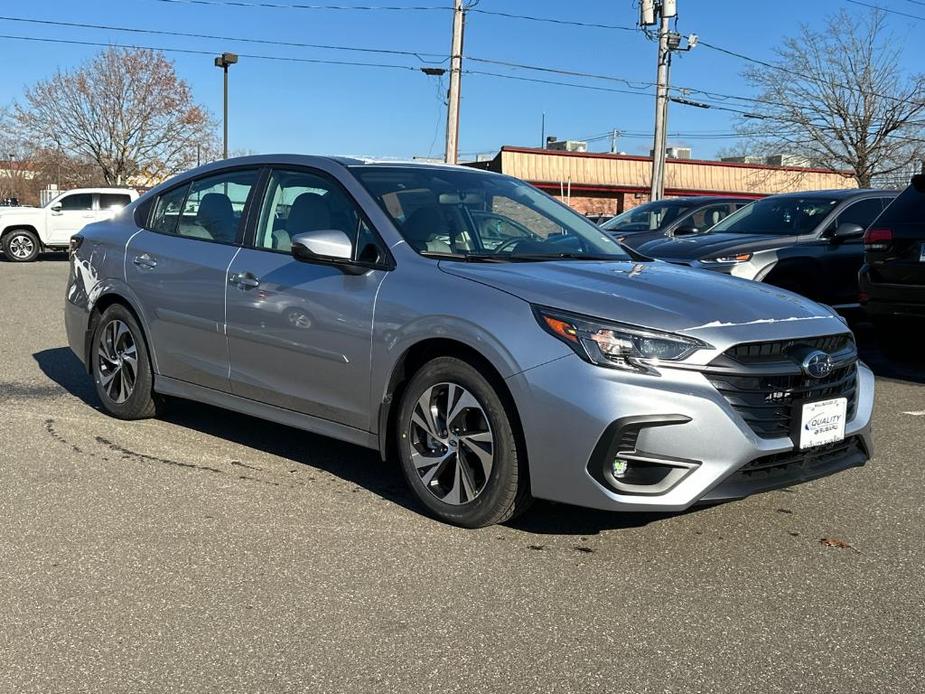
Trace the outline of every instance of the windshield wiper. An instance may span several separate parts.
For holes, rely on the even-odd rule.
[[[506,263],[510,261],[508,257],[491,254],[467,253],[463,254],[455,253],[447,253],[427,251],[421,251],[419,255],[440,260],[452,260],[476,263],[482,262],[487,263]]]
[[[605,255],[594,255],[578,253],[562,252],[563,253],[543,254],[524,254],[512,255],[509,259],[513,262],[533,262],[563,260],[611,261],[627,261],[631,258],[623,258],[619,256]]]

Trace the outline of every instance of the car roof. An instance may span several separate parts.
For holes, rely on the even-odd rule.
[[[802,191],[787,193],[783,193],[767,197],[782,198],[826,197],[841,200],[868,195],[898,195],[898,191],[873,189],[838,189],[807,191]]]

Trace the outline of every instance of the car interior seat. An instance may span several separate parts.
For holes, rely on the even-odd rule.
[[[418,251],[424,251],[440,253],[453,253],[450,245],[437,237],[450,237],[450,229],[444,214],[438,205],[432,204],[417,208],[402,225],[402,232],[408,244]]]

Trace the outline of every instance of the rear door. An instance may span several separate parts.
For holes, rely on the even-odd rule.
[[[70,237],[82,229],[86,225],[97,221],[94,210],[94,195],[88,191],[87,193],[74,193],[65,195],[55,202],[48,210],[47,243],[50,245],[63,246],[68,246]]]
[[[231,264],[227,289],[227,328],[231,365],[231,386],[233,394],[364,430],[370,429],[369,372],[373,314],[378,288],[388,272],[382,261],[388,255],[366,216],[344,187],[329,174],[313,169],[276,169],[270,174],[259,215],[252,215],[254,229],[248,247],[243,248]],[[325,262],[309,263],[293,259],[290,239],[301,232],[336,229],[348,234],[354,245],[354,259],[366,263],[367,271],[351,272]]]
[[[889,284],[925,286],[925,186],[921,190],[912,184],[895,199],[873,225],[873,228],[889,230],[893,238],[881,249],[868,249],[867,258],[872,270],[872,277],[876,282]],[[918,185],[925,185],[924,181]]]
[[[139,299],[146,320],[159,374],[182,381],[219,390],[228,390],[228,353],[224,329],[224,309],[226,272],[240,246],[249,199],[259,179],[259,168],[230,170],[182,184],[162,194],[155,203],[147,227],[131,238],[126,255],[126,278]]]
[[[854,202],[843,208],[827,226],[821,238],[813,242],[818,251],[818,259],[821,269],[818,284],[823,300],[833,305],[845,307],[857,305],[858,301],[858,273],[863,262],[864,250],[863,238],[860,236],[852,239],[838,240],[833,238],[834,231],[842,224],[856,224],[865,229],[880,215],[890,198],[882,197],[870,197]]]

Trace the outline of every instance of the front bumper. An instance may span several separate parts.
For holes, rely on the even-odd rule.
[[[795,453],[790,437],[760,438],[700,371],[659,368],[661,376],[648,376],[596,367],[572,355],[510,377],[507,382],[516,400],[526,439],[532,492],[535,497],[599,509],[645,511],[681,511],[697,503],[739,497],[812,479],[865,463],[872,451],[870,428],[874,389],[874,375],[865,365],[857,363],[857,404],[853,417],[846,423],[846,439],[854,448],[814,460],[812,450]],[[639,427],[633,442],[635,449],[654,459],[676,464],[686,471],[644,493],[621,493],[592,472],[594,459],[615,433],[615,423],[641,419],[659,424]]]

